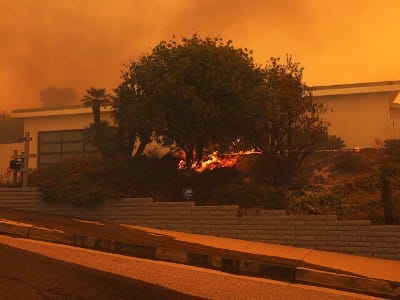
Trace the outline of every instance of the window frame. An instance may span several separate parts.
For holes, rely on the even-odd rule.
[[[74,154],[81,155],[84,161],[87,157],[87,156],[99,153],[100,154],[99,150],[92,150],[95,146],[89,143],[85,138],[84,129],[73,129],[69,130],[38,131],[38,138],[37,149],[38,157],[37,164],[38,168],[46,167],[63,163],[63,159],[69,157]],[[47,155],[59,155],[59,162],[47,163],[41,161],[43,156]],[[55,151],[43,152],[41,149],[42,145],[59,145],[59,151]],[[64,151],[64,145],[78,144],[79,142],[81,145],[81,150],[74,150]],[[43,141],[43,136],[47,134],[56,134],[59,133],[60,135],[59,139],[49,140]],[[69,133],[81,133],[76,139],[68,137],[63,137]]]

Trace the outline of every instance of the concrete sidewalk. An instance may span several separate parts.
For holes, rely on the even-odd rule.
[[[162,260],[215,269],[227,272],[327,287],[355,292],[392,299],[400,299],[400,261],[396,261],[350,255],[292,247],[200,235],[176,232],[133,226],[83,220],[72,218],[37,213],[6,210],[0,210],[0,233],[15,236],[58,243],[145,258]]]

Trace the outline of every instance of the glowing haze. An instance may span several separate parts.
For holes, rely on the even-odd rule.
[[[399,21],[400,1],[381,0],[250,0],[94,0],[0,0],[0,109],[24,108],[41,106],[40,92],[51,86],[64,89],[71,88],[77,91],[79,100],[88,86],[111,88],[117,86],[123,65],[143,54],[147,53],[161,40],[197,33],[201,35],[220,36],[226,40],[231,39],[236,47],[246,47],[254,50],[254,58],[260,64],[265,64],[269,57],[290,54],[305,67],[305,81],[310,85],[362,82],[400,79],[400,28]]]

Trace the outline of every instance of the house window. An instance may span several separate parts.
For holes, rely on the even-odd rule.
[[[38,166],[39,168],[64,162],[76,160],[83,160],[97,158],[101,157],[100,153],[96,147],[85,140],[84,130],[68,130],[66,131],[53,131],[39,132],[38,137]]]

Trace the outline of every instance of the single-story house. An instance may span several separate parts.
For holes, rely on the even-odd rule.
[[[29,160],[29,168],[34,169],[44,166],[75,158],[85,158],[89,156],[99,156],[98,150],[93,146],[84,142],[84,130],[89,124],[93,118],[91,109],[77,105],[68,107],[52,108],[24,109],[13,110],[11,119],[0,122],[0,149],[1,153],[0,164],[0,174],[9,173],[9,164],[14,151],[17,150],[19,154],[24,151],[24,147],[22,139],[27,131],[32,138],[29,146],[31,154],[37,155]],[[102,118],[105,120],[112,120],[110,111],[102,111]],[[10,123],[18,124],[12,127],[12,132],[6,134],[7,128],[13,124]]]
[[[319,100],[326,104],[327,110],[323,118],[330,123],[329,133],[343,138],[347,148],[372,148],[379,147],[385,139],[400,138],[400,80],[398,81],[389,81],[366,83],[349,84],[322,86],[313,87],[313,95]]]
[[[400,138],[400,80],[367,83],[347,84],[323,86],[313,86],[313,93],[316,99],[326,104],[327,109],[323,117],[330,123],[329,133],[342,137],[348,148],[374,148],[380,145],[387,138]],[[36,168],[76,158],[84,158],[99,155],[97,149],[84,141],[83,131],[93,119],[91,109],[77,106],[47,109],[43,108],[35,109],[18,109],[12,111],[12,119],[0,122],[0,174],[5,174],[14,150],[23,151],[23,144],[15,142],[17,138],[23,137],[25,132],[29,132],[32,139],[30,145],[30,152],[37,155],[29,160],[29,168]],[[102,110],[102,119],[111,121],[112,117],[110,111]]]

